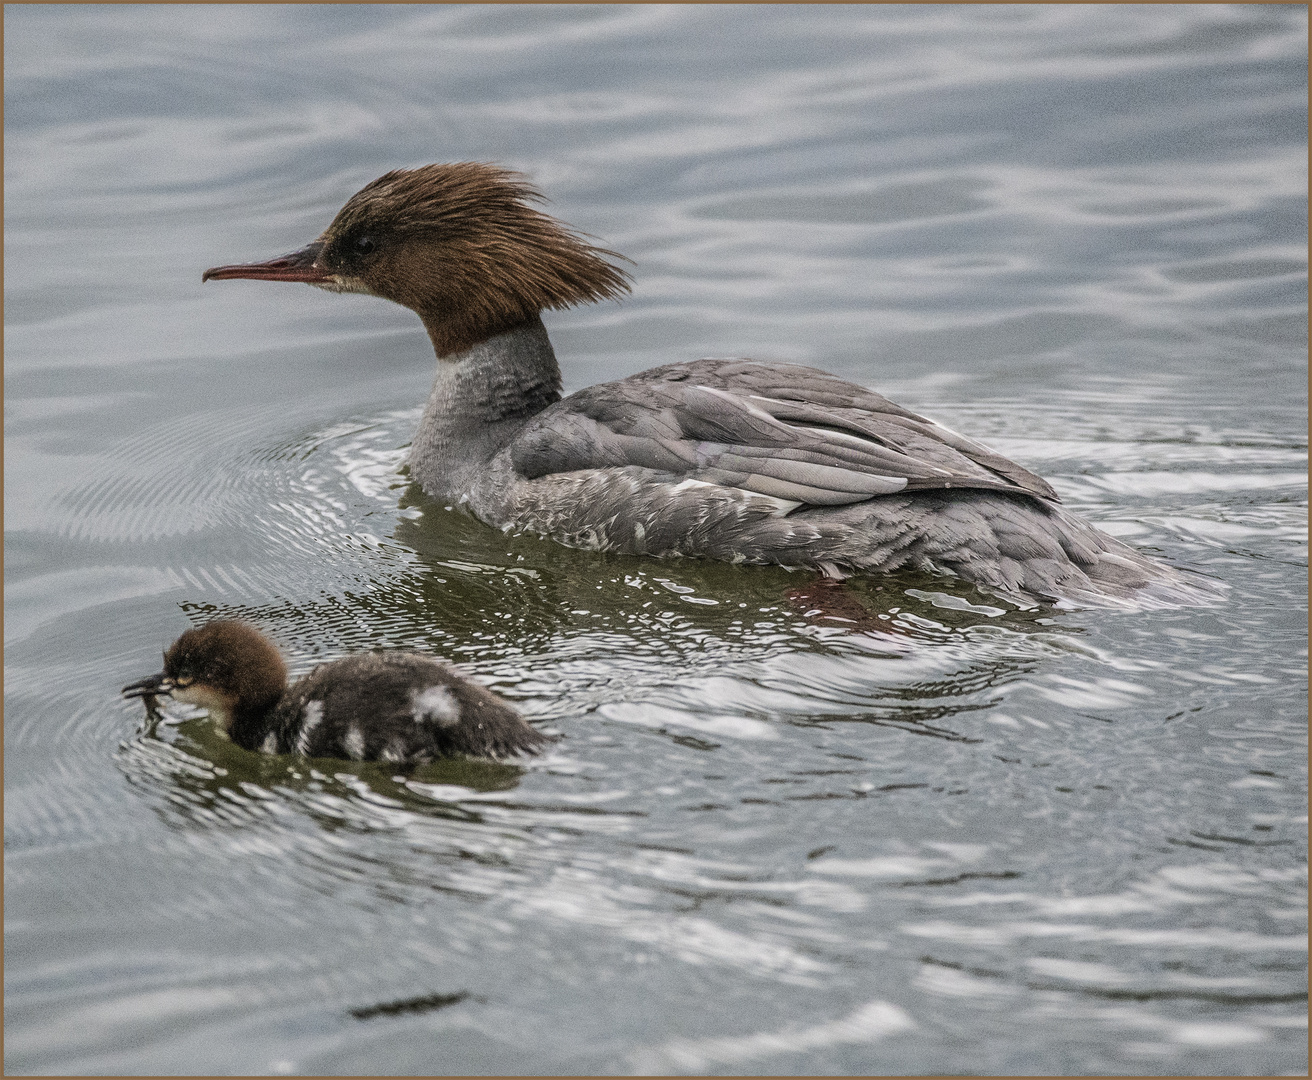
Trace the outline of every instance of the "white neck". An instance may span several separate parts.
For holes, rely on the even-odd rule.
[[[530,418],[561,397],[561,375],[552,347],[541,320],[536,316],[526,324],[478,343],[462,353],[439,359],[432,391],[412,444],[409,459],[411,474],[432,497],[458,499],[468,490],[478,472]]]

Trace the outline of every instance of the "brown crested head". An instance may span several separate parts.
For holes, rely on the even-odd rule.
[[[174,698],[209,707],[218,705],[226,713],[264,710],[279,698],[286,686],[286,668],[277,648],[252,625],[238,620],[220,618],[200,627],[187,630],[165,651],[163,678]]]
[[[532,206],[545,200],[521,174],[484,163],[464,162],[395,170],[375,180],[351,197],[317,241],[302,251],[265,263],[213,268],[204,277],[303,281],[337,291],[361,292],[383,297],[414,310],[424,321],[439,357],[449,355],[528,321],[545,309],[560,309],[587,302],[618,297],[629,290],[628,275],[611,261],[623,257],[592,245],[570,227]]]

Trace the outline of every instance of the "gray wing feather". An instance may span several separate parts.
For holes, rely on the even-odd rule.
[[[738,488],[807,505],[838,506],[904,490],[971,488],[1020,492],[1055,502],[1058,496],[1045,481],[988,448],[900,407],[873,392],[814,369],[739,360],[707,360],[658,368],[615,383],[597,385],[559,401],[534,418],[511,444],[511,457],[517,472],[527,479],[574,471],[637,466],[663,475]]]
[[[780,457],[746,457],[725,451],[718,458],[718,465],[726,470],[746,469],[754,475],[771,477],[782,481],[840,493],[849,492],[865,497],[899,491],[907,486],[907,478],[857,471],[853,469]]]
[[[1059,496],[1046,481],[992,450],[935,422],[896,407],[896,412],[878,412],[853,406],[826,409],[809,402],[800,402],[754,396],[753,404],[780,420],[789,420],[858,432],[911,454],[933,454],[941,466],[951,464],[963,479],[972,478],[986,483],[961,483],[954,486],[1017,489],[1050,501],[1060,501]],[[919,487],[947,486],[926,484]]]

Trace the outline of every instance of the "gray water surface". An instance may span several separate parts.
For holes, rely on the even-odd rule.
[[[447,6],[10,6],[6,13],[5,1067],[9,1073],[1287,1073],[1306,1069],[1306,9],[1299,6],[451,7]],[[568,389],[698,355],[749,355],[824,366],[986,442],[1051,480],[1069,507],[1130,543],[1229,586],[1219,607],[1144,613],[1025,610],[947,578],[863,578],[818,601],[804,573],[588,554],[493,531],[424,497],[401,470],[434,362],[415,316],[378,300],[260,282],[200,283],[205,266],[274,256],[312,240],[350,193],[387,169],[446,160],[494,160],[532,175],[559,216],[635,260],[630,300],[547,316]],[[248,755],[183,708],[152,732],[117,688],[156,669],[161,647],[215,613],[249,617],[279,640],[295,672],[363,647],[413,647],[455,660],[561,739],[526,766],[454,762],[397,777],[387,766]]]

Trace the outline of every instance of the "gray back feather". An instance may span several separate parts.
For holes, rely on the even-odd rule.
[[[896,405],[875,393],[812,368],[750,361],[709,359],[656,368],[625,380],[589,387],[547,408],[525,427],[510,447],[515,472],[527,479],[591,469],[635,466],[680,478],[742,489],[811,506],[845,505],[900,491],[964,488],[1015,492],[1056,503],[1058,496],[1045,481],[986,447]]]

